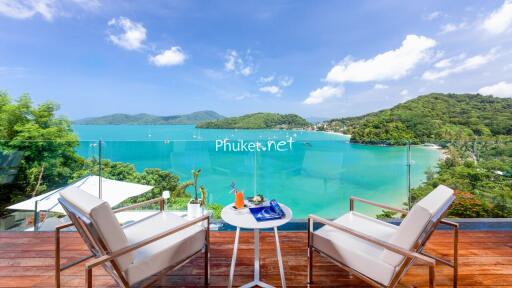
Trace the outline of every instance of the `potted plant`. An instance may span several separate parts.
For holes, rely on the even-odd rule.
[[[207,203],[206,199],[207,201],[207,192],[206,188],[202,185],[200,187],[201,196],[200,203],[201,201],[201,206],[204,208],[206,208]]]
[[[190,218],[194,218],[198,217],[202,215],[202,207],[203,205],[206,201],[206,199],[199,199],[198,196],[198,186],[197,184],[198,178],[201,172],[201,168],[197,170],[192,170],[193,181],[192,185],[194,188],[194,198],[190,200],[188,204],[187,205],[187,216]],[[206,196],[206,191],[203,186],[200,192],[205,192],[202,196]]]

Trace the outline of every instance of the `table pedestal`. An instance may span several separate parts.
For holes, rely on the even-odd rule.
[[[253,281],[250,282],[241,286],[241,288],[245,288],[257,286],[265,288],[272,288],[274,287],[260,280],[260,252],[259,229],[254,229],[254,276]],[[279,241],[277,227],[274,227],[274,232],[276,244],[276,252],[278,260],[279,267],[282,287],[286,287],[286,283],[284,273],[284,269],[283,267]],[[238,247],[240,229],[241,228],[237,227],[236,231],[234,248],[230,272],[229,279],[228,287],[231,288],[233,283],[233,279]]]

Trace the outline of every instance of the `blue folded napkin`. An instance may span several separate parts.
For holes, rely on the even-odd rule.
[[[277,220],[282,218],[286,215],[282,209],[279,204],[274,200],[269,201],[269,206],[250,207],[249,209],[254,218],[259,222],[266,221]]]

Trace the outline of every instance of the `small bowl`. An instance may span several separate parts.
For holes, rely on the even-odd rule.
[[[248,198],[247,200],[251,205],[255,206],[259,206],[265,203],[266,201],[263,197],[261,201],[253,201],[253,200],[252,196],[251,198]]]

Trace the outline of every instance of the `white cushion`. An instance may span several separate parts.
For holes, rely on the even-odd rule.
[[[187,258],[202,249],[205,243],[205,231],[200,224],[198,224],[178,232],[134,251],[134,262],[124,271],[127,280],[131,285],[140,281],[166,268],[176,264]],[[187,220],[172,213],[162,212],[153,215],[138,222],[125,226],[124,231],[130,245],[141,241],[157,234],[161,233],[186,222]]]
[[[425,228],[431,217],[429,211],[420,206],[415,205],[402,222],[394,236],[390,240],[389,242],[407,250],[411,249]],[[380,255],[382,260],[392,266],[398,266],[405,259],[402,255],[386,250]]]
[[[111,252],[121,249],[128,246],[128,241],[121,227],[110,206],[107,202],[100,199],[76,187],[70,187],[60,192],[61,197],[66,200],[92,220],[99,233],[104,240],[107,247]],[[118,258],[117,262],[121,269],[122,270],[127,268],[133,261],[133,257],[130,253]]]
[[[440,185],[417,203],[414,206],[402,222],[397,232],[390,240],[391,243],[407,250],[411,250],[425,229],[430,220],[434,216],[439,217],[443,207],[450,201],[454,191],[446,186]],[[402,263],[404,257],[396,253],[387,250],[382,253],[381,258],[390,265],[397,266]]]
[[[313,233],[313,245],[319,250],[332,257],[338,261],[352,268],[362,274],[376,281],[385,285],[389,284],[395,271],[395,267],[385,262],[379,257],[384,251],[382,247],[373,244],[339,230],[326,225]],[[347,227],[360,232],[369,235],[384,241],[388,241],[396,232],[398,227],[394,225],[354,212],[350,212],[333,221]]]
[[[433,215],[438,215],[438,213],[442,212],[441,210],[451,199],[455,192],[450,188],[443,185],[440,185],[418,202],[415,204],[422,207],[426,209]]]

